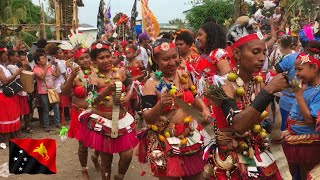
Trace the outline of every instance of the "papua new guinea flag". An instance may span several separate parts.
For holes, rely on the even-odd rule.
[[[38,173],[47,174],[56,174],[56,141],[52,139],[12,139],[9,143],[9,169],[10,173],[19,174],[27,173],[30,174],[40,174]]]

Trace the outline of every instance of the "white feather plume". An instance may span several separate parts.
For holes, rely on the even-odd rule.
[[[264,7],[267,11],[268,10],[276,6],[276,5],[273,1],[269,0],[265,0],[264,3]]]
[[[66,41],[62,41],[60,45],[59,46],[61,49],[66,50],[72,50],[74,47],[70,42]]]
[[[265,17],[262,15],[262,9],[258,9],[255,13],[254,15],[254,19],[256,20],[260,20]]]
[[[70,35],[68,37],[70,41],[70,44],[74,47],[78,46],[82,46],[84,48],[88,48],[90,47],[92,43],[96,41],[96,39],[93,35],[89,34],[84,34],[80,32],[79,32],[78,28],[74,30],[72,28],[70,31]]]

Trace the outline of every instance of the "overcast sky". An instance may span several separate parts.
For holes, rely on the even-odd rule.
[[[149,7],[157,18],[159,23],[166,23],[170,20],[177,18],[184,19],[185,17],[183,11],[190,9],[191,5],[184,4],[190,1],[188,0],[149,0]],[[83,0],[86,7],[79,7],[79,17],[80,23],[86,23],[92,25],[96,25],[97,13],[100,0]],[[134,1],[135,0],[111,0],[111,8],[112,18],[118,12],[122,12],[127,14],[129,16],[131,15],[131,11]],[[140,13],[141,6],[139,1],[137,6],[139,14],[139,18],[141,18]],[[32,0],[35,4],[39,4],[39,0],[38,0]],[[42,2],[47,3],[49,0],[40,0]],[[105,3],[108,4],[110,0],[105,0]]]

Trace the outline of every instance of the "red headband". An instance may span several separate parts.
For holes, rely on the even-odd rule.
[[[96,43],[98,44],[95,44],[91,46],[91,50],[98,49],[103,49],[101,48],[109,50],[109,46],[105,44],[101,43]]]
[[[113,51],[112,54],[112,56],[120,56],[119,52],[115,51]]]
[[[5,52],[9,50],[6,48],[0,48],[0,52],[4,52],[3,51]]]
[[[137,52],[132,48],[130,47],[128,48],[126,48],[125,51],[129,51],[133,53]]]
[[[318,65],[319,69],[320,67],[320,60],[315,58],[316,57],[310,56],[308,53],[308,55],[304,53],[300,53],[298,57],[299,58],[301,59],[301,65],[305,63]]]
[[[164,42],[166,43],[162,43],[161,45],[156,46],[153,50],[153,54],[156,54],[162,50],[163,51],[167,51],[171,48],[176,48],[175,44],[174,43],[170,43]]]
[[[74,53],[74,58],[77,59],[84,53],[88,51],[87,50],[86,48],[82,48],[78,50]]]
[[[232,48],[237,48],[245,44],[250,41],[258,39],[263,39],[263,37],[261,33],[259,34],[252,34],[242,37],[235,42],[232,46]]]

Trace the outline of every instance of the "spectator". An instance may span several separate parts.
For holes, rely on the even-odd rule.
[[[54,84],[53,83],[54,77],[59,77],[60,73],[58,68],[54,71],[52,67],[52,64],[56,65],[56,62],[54,61],[47,63],[45,52],[43,49],[39,49],[35,51],[34,60],[36,64],[36,65],[33,70],[34,74],[35,72],[35,77],[37,85],[37,93],[39,94],[42,108],[43,125],[45,129],[43,129],[47,132],[51,131],[50,130],[49,125],[49,105],[48,92],[47,88],[54,88]],[[56,104],[52,104],[54,112],[54,116],[55,122],[57,128],[60,128],[60,126],[59,107],[57,103]]]
[[[147,47],[150,40],[149,36],[145,33],[141,33],[141,35],[140,33],[138,37],[139,43],[139,48],[138,46],[140,53],[136,58],[138,60],[142,61],[142,62],[146,69],[148,69],[148,66],[149,56],[147,52]]]
[[[15,132],[17,132],[20,128],[20,111],[18,95],[13,95],[15,96],[9,97],[5,96],[2,91],[2,88],[0,88],[0,122],[0,133],[3,137],[4,141],[5,144],[1,144],[1,147],[4,148],[8,145],[9,141],[10,135],[14,135],[12,136],[15,137]],[[15,73],[11,73],[7,68],[8,62],[8,53],[6,48],[2,46],[0,49],[0,86],[5,85],[10,83],[16,79],[16,77],[20,75],[21,69],[18,69]]]

